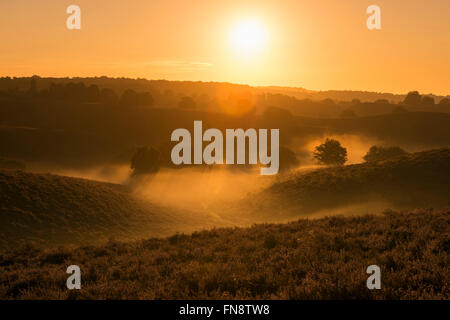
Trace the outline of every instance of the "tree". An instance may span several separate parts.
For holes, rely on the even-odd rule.
[[[442,98],[444,99],[440,100],[439,104],[442,105],[450,105],[450,99],[448,98]]]
[[[93,84],[86,89],[86,97],[88,102],[98,102],[100,99],[100,91],[97,85]]]
[[[421,97],[418,91],[412,91],[408,93],[404,100],[404,103],[407,105],[420,105],[421,101]]]
[[[402,156],[407,154],[407,152],[401,148],[397,146],[389,147],[383,147],[375,145],[371,147],[367,153],[363,158],[366,162],[373,162],[391,159],[397,157]]]
[[[150,174],[158,172],[160,167],[160,155],[158,151],[152,147],[139,147],[135,152],[131,160],[131,168],[133,171],[133,175],[144,174]]]
[[[100,99],[102,103],[107,104],[115,104],[117,103],[119,99],[115,91],[109,88],[105,88],[101,90],[100,95]]]
[[[316,147],[312,157],[320,164],[331,165],[343,165],[347,160],[347,149],[341,146],[340,142],[336,140],[327,138],[324,143]]]
[[[126,89],[121,96],[120,101],[122,105],[127,106],[137,106],[138,104],[138,95],[135,91],[131,89]]]
[[[196,108],[196,104],[193,98],[187,96],[183,96],[185,97],[182,97],[179,103],[179,107],[183,109],[194,109]]]
[[[431,106],[435,104],[435,101],[433,97],[427,96],[423,96],[421,101],[421,105],[426,106]]]
[[[36,95],[38,90],[37,89],[37,81],[39,80],[39,76],[35,75],[31,77],[30,84],[29,93],[31,96],[35,96]]]
[[[138,104],[144,106],[152,106],[154,102],[152,95],[148,92],[140,92],[142,93],[138,93]]]

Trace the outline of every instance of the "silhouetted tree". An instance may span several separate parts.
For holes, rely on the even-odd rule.
[[[37,94],[37,82],[39,78],[40,77],[35,75],[31,77],[30,81],[30,85],[29,92],[28,90],[29,95],[34,96]]]
[[[185,109],[195,109],[196,105],[196,104],[193,98],[187,96],[183,96],[185,97],[182,97],[179,103],[179,107]]]
[[[407,105],[420,105],[421,101],[421,97],[418,91],[412,91],[408,93],[404,100],[404,103]]]
[[[391,147],[383,147],[375,145],[371,147],[367,153],[363,158],[366,162],[373,162],[391,159],[397,157],[402,156],[407,154],[407,152],[401,148],[397,146]]]
[[[100,92],[98,86],[93,84],[94,85],[90,85],[86,90],[86,98],[87,102],[98,102],[100,99]]]
[[[374,102],[377,104],[389,104],[389,101],[386,99],[378,99]]]
[[[138,95],[135,90],[128,89],[126,90],[125,90],[121,96],[120,101],[121,104],[125,106],[137,106],[138,104]]]
[[[148,92],[140,92],[142,93],[138,93],[138,104],[144,106],[152,106],[154,102],[152,95]]]
[[[444,99],[440,100],[439,104],[442,105],[450,105],[450,99],[446,98],[442,98]]]
[[[131,168],[133,171],[133,175],[144,174],[150,174],[158,172],[160,167],[160,156],[158,151],[152,147],[139,147],[135,152],[131,160]]]
[[[119,100],[119,99],[115,91],[111,89],[107,88],[105,88],[101,90],[100,95],[100,99],[102,103],[107,104],[116,104]]]
[[[87,92],[85,84],[82,82],[75,83],[71,82],[69,82],[65,87],[63,90],[64,92],[64,97],[69,100],[74,101],[80,102],[81,101],[87,101]]]
[[[433,97],[427,96],[423,96],[421,101],[421,105],[426,106],[431,106],[435,104],[435,101]]]
[[[347,149],[341,146],[340,142],[336,140],[327,138],[324,143],[316,147],[314,152],[313,157],[318,163],[328,165],[343,165],[347,160]]]

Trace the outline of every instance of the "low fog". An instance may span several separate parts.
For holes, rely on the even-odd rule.
[[[305,212],[297,207],[292,208],[287,204],[264,199],[264,206],[257,200],[261,193],[275,183],[287,180],[298,175],[322,168],[313,161],[312,156],[315,147],[323,143],[326,138],[337,139],[348,151],[348,165],[364,162],[362,158],[372,145],[385,145],[379,140],[363,136],[349,135],[325,135],[315,137],[306,141],[293,141],[289,147],[296,155],[299,161],[299,166],[272,176],[261,176],[258,168],[215,167],[206,167],[162,168],[154,175],[133,176],[129,164],[107,164],[81,169],[58,168],[51,164],[33,163],[29,165],[30,171],[44,173],[49,172],[60,175],[100,181],[126,186],[133,196],[154,207],[162,208],[157,214],[165,215],[166,210],[177,212],[179,219],[184,220],[189,227],[184,230],[182,222],[175,225],[173,231],[184,232],[205,228],[237,225],[244,226],[264,222],[285,222],[307,217],[312,218],[335,215],[347,215],[378,214],[389,208],[395,209],[395,205],[382,199],[371,199],[361,203],[350,203],[336,207]]]

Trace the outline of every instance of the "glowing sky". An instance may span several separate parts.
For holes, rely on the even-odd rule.
[[[311,89],[350,89],[402,93],[417,89],[423,93],[450,94],[450,0],[317,0],[313,1],[299,0],[250,1],[218,0],[42,0],[38,1],[20,0],[0,0],[0,76],[102,76],[179,80],[224,81],[257,85],[277,85],[305,87]],[[366,26],[366,7],[374,3],[381,7],[382,31],[369,31]],[[74,3],[81,7],[82,29],[75,31],[66,30],[66,7]],[[236,28],[255,35],[253,45],[236,34]]]

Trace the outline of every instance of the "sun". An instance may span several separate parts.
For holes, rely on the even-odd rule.
[[[232,28],[230,38],[232,46],[236,53],[243,56],[253,56],[261,52],[264,48],[266,44],[267,37],[267,33],[265,27],[260,21],[256,20],[243,20],[236,23]]]

